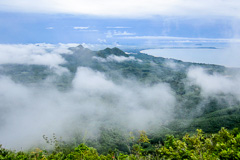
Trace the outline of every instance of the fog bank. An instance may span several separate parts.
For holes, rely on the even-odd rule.
[[[89,68],[79,67],[75,77],[72,83],[72,89],[66,92],[62,92],[48,85],[39,84],[29,87],[16,83],[7,77],[0,77],[0,108],[1,112],[0,139],[0,144],[8,148],[13,148],[18,149],[23,146],[24,150],[32,145],[42,141],[42,135],[51,135],[55,133],[60,136],[67,137],[68,134],[77,130],[87,131],[89,136],[93,135],[97,136],[98,131],[101,126],[107,126],[116,125],[121,126],[127,129],[146,129],[151,125],[164,123],[172,118],[175,101],[174,94],[171,89],[167,84],[159,84],[152,86],[144,86],[135,81],[127,80],[121,84],[117,84],[106,78],[104,74],[99,72],[94,71]]]

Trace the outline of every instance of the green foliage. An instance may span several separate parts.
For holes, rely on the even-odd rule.
[[[141,130],[143,131],[139,131],[140,135],[140,138],[138,140],[139,143],[150,143],[145,131]]]
[[[24,160],[32,159],[37,160],[45,160],[49,159],[60,160],[66,159],[69,160],[73,160],[77,159],[82,160],[115,160],[113,159],[122,160],[127,160],[150,159],[185,159],[200,160],[229,159],[240,159],[240,134],[239,129],[235,129],[230,132],[223,128],[216,134],[204,134],[202,130],[197,130],[197,133],[191,136],[187,134],[180,139],[178,139],[173,136],[168,136],[163,145],[152,145],[148,143],[137,144],[133,144],[132,148],[133,152],[129,154],[122,153],[117,150],[110,151],[108,154],[101,154],[100,156],[96,149],[89,147],[82,143],[69,153],[62,153],[61,148],[54,152],[45,152],[40,149],[36,149],[31,152],[21,152],[23,151],[16,152],[0,147],[0,159],[5,160],[19,159]],[[141,130],[139,142],[146,142],[147,139],[146,132],[142,131]],[[153,148],[151,152],[149,150],[147,151],[143,144],[149,144]]]
[[[214,134],[207,136],[203,134],[202,130],[197,130],[198,132],[196,135],[190,136],[187,134],[184,136],[182,141],[176,139],[172,136],[168,137],[166,142],[165,140],[166,145],[158,150],[159,155],[164,158],[177,159],[207,159],[211,160],[212,159],[239,159],[240,153],[240,148],[239,150],[240,143],[239,138],[240,134],[239,133],[236,137],[225,129],[223,128],[217,133],[219,134]]]
[[[115,47],[116,48],[109,49],[111,48],[107,48],[103,50],[98,51],[97,54],[99,57],[105,58],[110,55],[114,55],[119,56],[129,57],[126,53],[119,49]]]

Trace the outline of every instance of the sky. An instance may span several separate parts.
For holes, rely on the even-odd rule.
[[[0,0],[0,43],[5,44],[48,43],[79,43],[117,45],[143,45],[166,44],[211,43],[226,43],[239,38],[240,32],[238,28],[240,24],[240,0],[167,0],[107,0],[41,0]]]

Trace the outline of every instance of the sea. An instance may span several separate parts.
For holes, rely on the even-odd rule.
[[[151,49],[146,49],[141,51],[141,53],[143,53],[157,57],[160,57],[174,59],[180,60],[186,62],[194,62],[198,63],[211,64],[222,65],[227,67],[240,68],[240,45],[238,44],[224,45],[216,44],[218,45],[206,46],[201,46],[203,45],[197,46],[189,46],[183,47],[185,46],[179,47],[162,47]]]

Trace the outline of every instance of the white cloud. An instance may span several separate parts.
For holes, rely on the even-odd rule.
[[[106,34],[106,38],[112,38],[113,36],[112,32],[110,31],[106,31],[108,32],[104,34]]]
[[[73,27],[73,29],[80,30],[84,30],[90,28],[88,27],[81,27],[77,26],[79,27]]]
[[[187,75],[190,82],[201,87],[202,91],[203,92],[201,92],[204,97],[213,96],[219,94],[231,94],[235,96],[240,100],[240,90],[237,88],[240,88],[240,77],[236,76],[237,77],[229,77],[218,74],[209,75],[204,69],[200,68],[191,68],[188,73]]]
[[[95,0],[20,0],[8,0],[6,1],[2,0],[0,3],[0,10],[3,11],[39,13],[60,13],[75,14],[94,15],[99,16],[122,17],[131,18],[135,17],[140,18],[146,18],[146,17],[159,15],[166,16],[185,16],[189,17],[200,16],[226,16],[235,17],[239,18],[240,2],[239,0],[193,0],[143,0],[139,1],[135,0],[114,0],[116,1],[108,0],[101,0],[103,1]]]
[[[0,136],[0,140],[4,147],[15,149],[31,147],[34,143],[36,145],[43,140],[41,135],[51,135],[53,133],[64,138],[71,135],[75,131],[87,132],[89,137],[92,133],[96,137],[100,126],[107,126],[110,124],[115,124],[118,126],[123,126],[127,129],[147,129],[149,124],[161,124],[173,118],[173,110],[176,100],[173,93],[168,85],[162,83],[152,86],[147,86],[141,85],[134,81],[123,80],[123,84],[117,84],[107,78],[103,73],[97,72],[85,67],[80,67],[77,71],[76,75],[72,83],[72,88],[67,92],[62,92],[48,86],[47,87],[37,84],[33,87],[29,87],[15,83],[11,79],[4,77],[0,77],[0,96],[0,111],[1,119]]]
[[[124,52],[127,54],[132,54],[137,55],[139,53],[129,52]]]
[[[101,38],[102,42],[102,43],[99,41],[97,41],[101,43],[102,44],[97,43],[99,44],[85,43],[80,44],[85,48],[91,49],[92,50],[96,50],[94,51],[98,50],[102,50],[106,48],[111,48],[118,47],[122,46],[117,43],[111,43],[113,44],[105,43],[103,38],[102,40]]]
[[[112,27],[109,26],[105,28],[112,29],[127,29],[132,27],[117,26],[113,27]]]
[[[60,64],[66,63],[65,62],[65,61],[61,56],[60,54],[65,53],[65,54],[69,54],[73,53],[67,49],[72,46],[77,46],[77,44],[60,44],[56,45],[50,44],[40,43],[38,44],[15,44],[11,45],[5,44],[0,44],[0,64],[30,64],[47,65],[52,67],[56,67]]]
[[[185,66],[182,64],[176,63],[172,60],[168,60],[164,62],[164,64],[165,66],[170,68],[174,70],[179,70],[183,68]]]
[[[124,32],[114,30],[113,33],[114,36],[127,36],[134,35],[137,33],[131,33],[126,31],[122,31]]]
[[[54,27],[47,27],[46,29],[50,30],[54,29]]]
[[[106,43],[107,42],[106,39],[100,39],[100,38],[96,40],[101,43]]]
[[[142,62],[142,60],[137,59],[134,57],[130,56],[130,57],[119,56],[113,55],[108,56],[107,58],[95,57],[95,56],[92,58],[101,62],[118,62],[120,63],[126,61],[135,61]]]
[[[85,32],[98,32],[100,30],[97,30],[93,29],[95,30],[83,29],[82,30],[78,30],[78,31]]]
[[[89,27],[78,26],[74,26],[76,27],[73,27],[73,29],[84,32],[98,32],[98,30],[94,29],[89,29]]]
[[[137,34],[135,33],[131,33],[126,31],[122,31],[112,30],[114,31],[109,30],[104,34],[106,34],[106,38],[112,38],[114,36],[131,36]],[[130,37],[129,39],[131,39]]]

